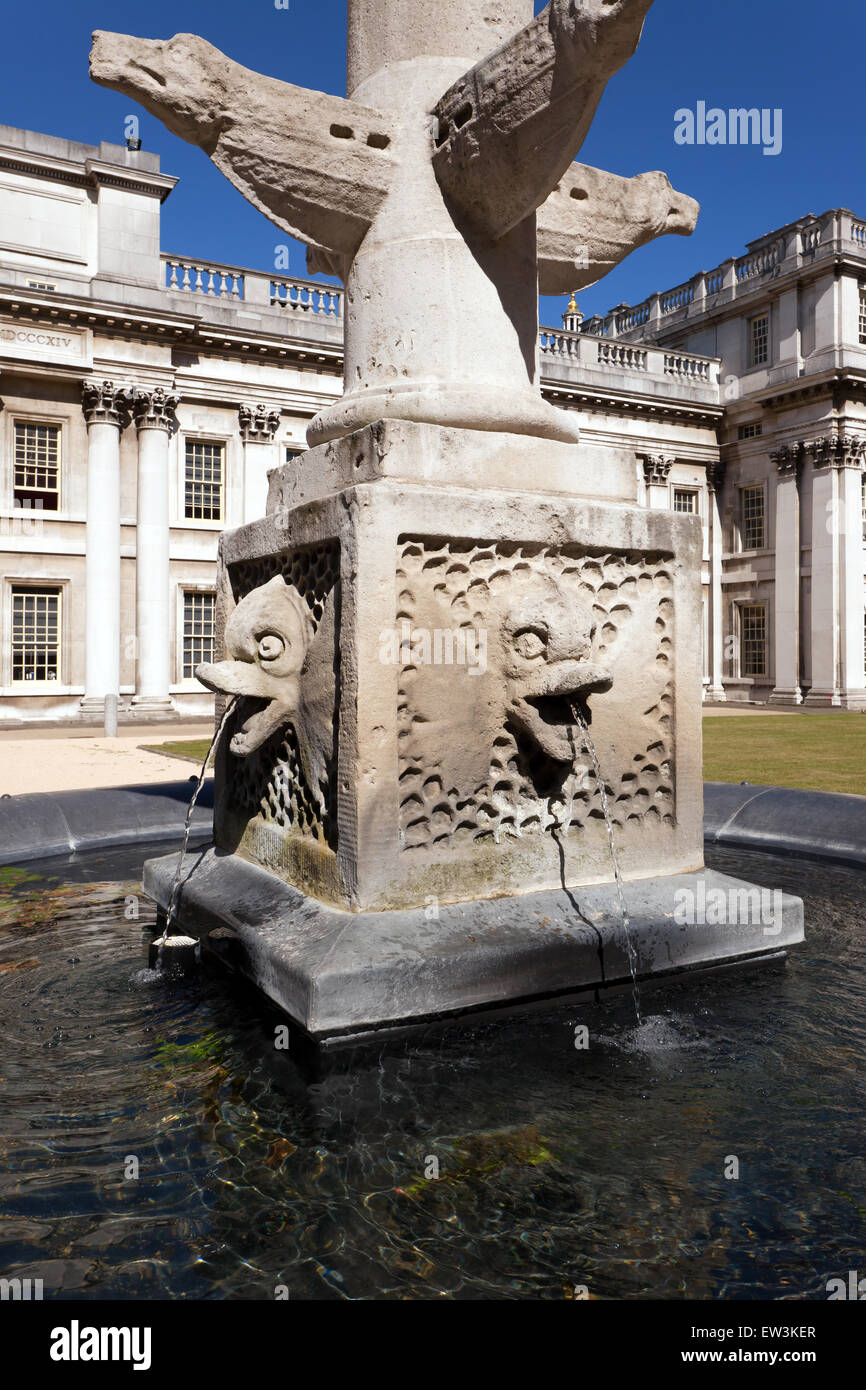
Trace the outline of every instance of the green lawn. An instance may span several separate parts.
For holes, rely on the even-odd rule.
[[[196,763],[200,768],[211,744],[211,739],[172,740],[158,745],[140,745],[144,750],[188,760]]]
[[[753,784],[777,785],[866,795],[866,714],[817,712],[782,715],[705,716],[703,721],[704,737],[704,774],[705,780],[738,783],[747,780]],[[151,751],[170,753],[201,765],[210,741],[205,740],[173,741],[151,747]]]
[[[734,717],[706,715],[703,721],[704,738],[703,761],[705,780],[737,783],[747,780],[754,784],[787,786],[808,789],[866,795],[866,714],[809,712],[803,714]]]

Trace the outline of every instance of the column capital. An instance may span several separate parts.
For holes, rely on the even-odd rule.
[[[129,424],[130,414],[130,392],[128,388],[120,386],[109,380],[97,381],[85,380],[82,384],[82,409],[88,426],[99,423],[115,424],[121,431]]]
[[[241,404],[238,409],[238,416],[241,436],[244,443],[252,442],[269,444],[273,442],[281,417],[280,410],[258,403],[252,406]]]
[[[667,483],[671,468],[675,460],[672,456],[656,455],[641,455],[646,486],[655,485],[663,485]]]
[[[174,413],[181,396],[172,390],[168,391],[161,387],[156,387],[149,390],[136,389],[133,394],[131,408],[137,430],[156,427],[170,433],[176,425]]]
[[[849,468],[863,473],[865,463],[864,452],[866,445],[866,436],[840,432],[834,432],[811,441],[805,447],[812,460],[814,468],[819,469],[832,467],[839,470]]]
[[[778,449],[770,451],[770,459],[775,465],[781,477],[796,477],[806,455],[806,445],[800,440],[781,445]]]
[[[715,493],[720,492],[724,482],[727,468],[726,464],[722,459],[707,462],[706,468],[707,484],[710,493]]]

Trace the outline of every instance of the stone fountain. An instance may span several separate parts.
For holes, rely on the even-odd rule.
[[[616,452],[602,471],[581,451],[575,417],[544,402],[537,383],[537,295],[580,289],[658,234],[691,232],[699,209],[657,172],[626,179],[574,163],[608,80],[634,52],[651,0],[554,0],[534,18],[532,0],[349,0],[348,99],[312,92],[248,71],[193,35],[157,42],[98,32],[90,61],[93,79],[134,97],[178,135],[199,145],[257,209],[308,246],[308,267],[342,277],[346,287],[345,393],[310,423],[308,452],[272,473],[266,517],[221,537],[218,606],[225,659],[197,671],[205,686],[236,701],[217,757],[214,847],[195,855],[149,861],[144,885],[164,911],[179,872],[178,920],[321,1042],[494,1007],[629,984],[631,947],[640,978],[779,956],[802,936],[802,904],[778,895],[774,912],[721,910],[756,901],[748,886],[704,869],[702,842],[700,520],[637,506],[637,469]],[[625,882],[631,939],[616,891],[609,830]],[[716,903],[708,925],[689,925],[688,902]],[[592,768],[589,724],[607,795]]]

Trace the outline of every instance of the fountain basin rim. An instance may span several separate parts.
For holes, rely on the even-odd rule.
[[[758,785],[704,782],[704,844],[736,849],[750,849],[766,853],[805,858],[866,869],[866,796]]]
[[[4,866],[139,843],[143,844],[173,840],[180,842],[194,779],[106,788],[91,788],[55,793],[30,793],[0,799],[0,864]],[[206,780],[193,814],[192,833],[198,842],[212,833],[213,805],[213,780]]]
[[[31,793],[0,799],[0,865],[11,865],[130,844],[180,839],[193,783],[187,780],[109,788],[90,788],[53,794]],[[866,868],[866,797],[766,786],[708,782],[704,784],[704,844],[759,851]],[[213,781],[206,781],[193,816],[193,834],[200,843],[212,830]]]

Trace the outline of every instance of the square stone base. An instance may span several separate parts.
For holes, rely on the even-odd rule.
[[[354,914],[322,905],[258,866],[212,847],[185,856],[177,924],[256,986],[319,1044],[457,1015],[587,991],[604,990],[631,983],[628,957],[615,886],[601,885],[424,908]],[[760,890],[723,874],[707,871],[627,882],[625,890],[640,979],[676,975],[684,971],[776,956],[803,940],[803,907],[800,900],[780,893],[760,901]],[[176,854],[145,863],[144,890],[165,911],[179,860]],[[683,905],[691,905],[697,918],[728,916],[717,925],[683,924]]]
[[[363,913],[547,890],[610,879],[610,850],[597,773],[564,696],[579,692],[582,672],[598,677],[586,700],[592,740],[605,781],[622,872],[628,880],[701,869],[701,530],[698,518],[618,503],[523,491],[427,484],[412,469],[448,463],[441,440],[409,425],[385,431],[389,448],[380,461],[370,429],[328,447],[334,486],[350,473],[366,479],[301,504],[273,488],[268,516],[220,538],[219,611],[237,634],[255,622],[268,584],[306,606],[314,629],[298,680],[301,693],[294,720],[238,757],[232,751],[237,733],[265,706],[242,685],[254,666],[235,663],[232,688],[243,695],[216,758],[215,843],[256,863],[322,903]],[[479,469],[498,458],[502,440],[462,441],[451,431],[455,458],[465,449]],[[528,490],[542,471],[527,456],[522,482]]]

